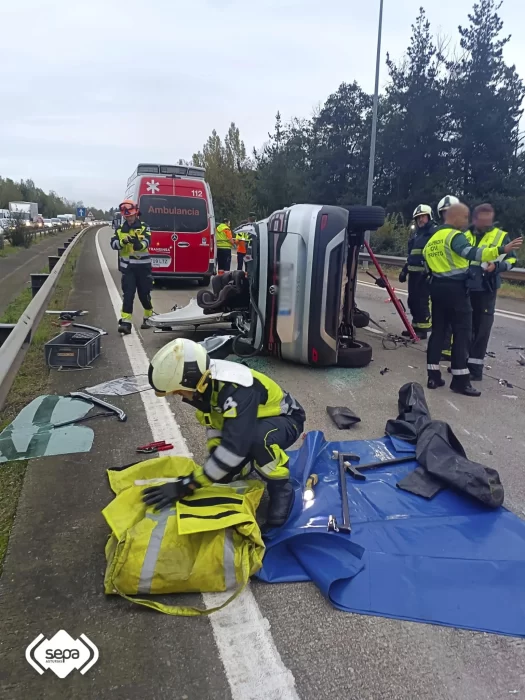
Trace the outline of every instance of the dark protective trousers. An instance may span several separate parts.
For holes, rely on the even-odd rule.
[[[221,482],[227,483],[240,476],[246,477],[253,466],[258,473],[264,480],[275,483],[288,481],[289,475],[287,467],[277,470],[276,476],[269,476],[267,467],[277,459],[283,457],[282,453],[294,444],[303,432],[305,417],[301,410],[289,416],[280,416],[257,419],[253,429],[253,441],[246,459],[241,463],[237,469],[227,475]]]
[[[130,265],[123,271],[121,280],[123,295],[123,302],[122,313],[130,318],[133,312],[133,306],[136,292],[145,311],[152,311],[151,293],[153,282],[152,274],[150,265]]]
[[[408,274],[408,305],[412,318],[412,325],[414,330],[429,331],[431,327],[430,298],[430,287],[428,278],[425,272],[410,271]]]
[[[217,260],[218,270],[226,271],[230,271],[231,267],[231,259],[232,253],[231,248],[217,248]]]
[[[473,311],[472,318],[472,342],[470,348],[468,363],[471,375],[481,377],[483,373],[484,360],[490,337],[491,331],[493,324],[497,293],[496,291],[477,291],[471,293],[471,302]]]
[[[245,253],[241,253],[237,252],[237,270],[243,270],[244,259],[245,257]]]
[[[453,339],[451,361],[452,385],[460,387],[469,385],[470,381],[469,370],[467,364],[472,335],[472,308],[470,298],[464,281],[458,281],[447,279],[432,278],[430,288],[432,307],[432,333],[428,342],[427,355],[427,368],[429,379],[441,378],[440,362],[441,354],[444,347],[448,324],[452,327]]]

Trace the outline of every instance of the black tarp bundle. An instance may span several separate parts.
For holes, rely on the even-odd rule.
[[[386,434],[416,445],[416,458],[419,464],[416,470],[399,482],[397,486],[402,489],[427,498],[431,498],[443,489],[449,487],[467,494],[475,498],[490,507],[497,508],[503,504],[504,491],[497,471],[468,459],[463,447],[449,425],[445,422],[431,419],[422,386],[417,383],[408,383],[400,387],[398,405],[399,414],[396,420],[388,419],[385,430]]]

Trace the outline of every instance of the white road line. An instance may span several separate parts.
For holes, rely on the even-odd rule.
[[[223,610],[209,616],[219,654],[229,683],[233,700],[299,700],[295,687],[295,680],[292,674],[284,665],[272,639],[269,622],[263,616],[251,591],[247,587],[242,594]],[[192,456],[166,399],[157,398],[150,392],[142,392],[140,396],[143,402],[146,416],[154,441],[165,440],[174,444],[174,449],[163,454]],[[133,328],[132,334],[123,337],[122,341],[128,355],[134,375],[148,374],[149,360],[138,334]],[[118,321],[121,313],[121,298],[102,252],[99,237],[101,228],[96,237],[97,252],[105,283]],[[221,603],[228,594],[203,594],[203,602],[208,609]]]
[[[458,407],[449,400],[447,398],[446,402],[455,410],[459,412],[461,410]]]
[[[498,310],[497,308],[494,315],[502,318],[506,318],[510,320],[516,320],[525,323],[525,314],[504,310]],[[363,286],[375,289],[382,292],[388,296],[388,292],[384,289],[380,288],[375,284],[362,281],[358,281],[357,284]],[[396,295],[408,296],[408,292],[404,290],[398,289],[396,287],[395,291]]]

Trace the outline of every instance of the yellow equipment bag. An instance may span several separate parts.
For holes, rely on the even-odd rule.
[[[118,594],[129,600],[168,614],[190,616],[208,614],[224,607],[242,591],[251,576],[261,568],[265,548],[255,514],[264,490],[260,481],[241,481],[230,484],[204,487],[169,508],[157,511],[142,502],[142,491],[149,486],[190,475],[197,466],[190,458],[168,456],[145,461],[124,469],[108,471],[109,480],[116,497],[102,512],[111,532],[106,548],[107,567],[105,577],[105,594]],[[199,593],[232,591],[232,595],[220,606],[207,609],[185,606],[169,605],[136,596],[195,592]]]

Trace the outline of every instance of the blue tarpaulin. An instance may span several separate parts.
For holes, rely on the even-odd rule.
[[[430,501],[397,488],[396,483],[418,465],[414,461],[364,472],[367,481],[357,481],[347,474],[346,481],[352,528],[351,534],[327,532],[327,521],[330,513],[342,522],[342,507],[337,460],[332,458],[333,450],[358,454],[363,464],[407,455],[415,447],[397,439],[385,438],[367,441],[327,442],[322,432],[309,432],[299,450],[290,453],[290,467],[295,486],[295,500],[292,514],[285,526],[269,532],[266,539],[267,551],[258,578],[271,583],[313,581],[336,608],[346,611],[525,637],[525,522],[503,507],[493,510],[469,497],[446,489]],[[312,502],[303,498],[307,478],[314,473],[319,477]]]

